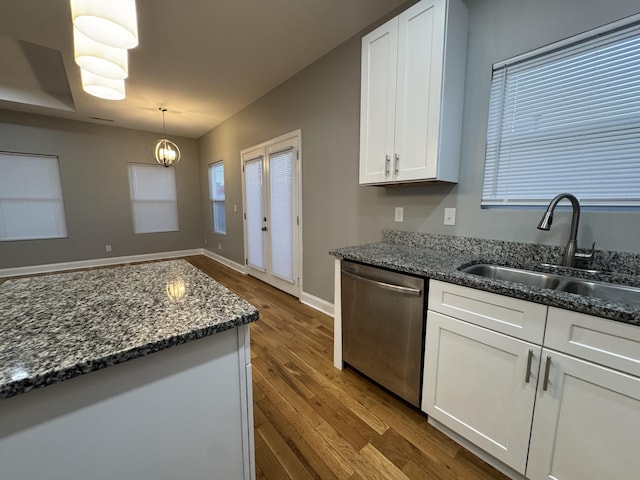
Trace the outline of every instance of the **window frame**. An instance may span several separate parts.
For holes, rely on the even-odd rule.
[[[226,212],[225,169],[223,160],[219,160],[208,165],[208,171],[209,195],[211,227],[214,234],[227,235]],[[217,185],[214,179],[215,175],[217,169],[221,169],[222,177],[222,193],[221,198],[216,198],[216,193],[215,188]],[[225,213],[221,220],[216,215],[216,205]],[[222,223],[224,225],[217,225],[217,221]]]

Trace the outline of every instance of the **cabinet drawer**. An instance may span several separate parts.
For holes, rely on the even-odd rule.
[[[432,280],[429,284],[429,290],[428,309],[448,315],[517,338],[534,343],[541,344],[544,336],[547,307],[542,305],[457,285]]]
[[[545,346],[587,360],[640,377],[640,327],[584,314],[551,307],[549,311]]]

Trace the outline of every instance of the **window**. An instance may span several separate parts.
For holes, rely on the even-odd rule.
[[[58,158],[53,156],[32,155],[0,152],[0,240],[17,240],[59,238],[67,237],[67,233]]]
[[[145,233],[178,231],[178,218],[175,173],[175,168],[166,168],[160,165],[129,164],[130,193],[133,213],[134,233],[138,234]]]
[[[209,177],[210,197],[212,216],[213,231],[222,234],[226,234],[225,194],[224,185],[224,165],[222,161],[219,161],[209,166]]]
[[[501,63],[494,65],[490,99],[482,205],[544,205],[559,192],[575,193],[582,205],[613,207],[640,206],[640,17],[635,16]]]

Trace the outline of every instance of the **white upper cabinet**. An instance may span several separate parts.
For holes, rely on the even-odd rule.
[[[360,184],[377,184],[431,181],[457,182],[458,172],[466,56],[467,10],[461,0],[423,0],[368,34],[362,40],[360,155]]]

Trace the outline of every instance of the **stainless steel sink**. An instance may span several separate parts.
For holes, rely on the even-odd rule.
[[[622,285],[599,282],[595,282],[579,279],[572,279],[562,283],[559,289],[566,292],[578,294],[586,296],[600,298],[608,301],[619,302],[640,307],[640,288]]]
[[[557,275],[507,267],[490,264],[477,264],[462,269],[463,272],[476,275],[495,280],[500,280],[520,283],[531,286],[543,288],[554,289],[559,286],[564,277]]]
[[[631,286],[602,282],[593,281],[585,279],[539,272],[490,264],[476,264],[461,269],[462,272],[476,275],[495,280],[500,280],[519,283],[535,287],[551,289],[564,292],[602,299],[608,301],[619,302],[634,306],[640,306],[640,288]]]

